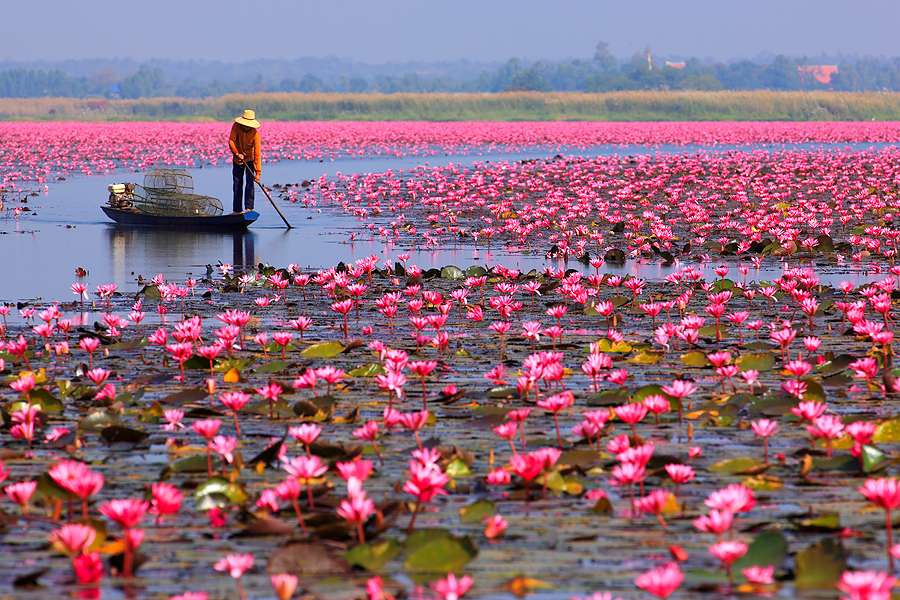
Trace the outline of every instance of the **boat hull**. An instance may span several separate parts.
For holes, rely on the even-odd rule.
[[[259,218],[259,214],[253,211],[215,216],[184,216],[186,217],[153,215],[131,210],[125,210],[104,206],[100,206],[107,216],[118,224],[139,227],[145,227],[167,229],[199,229],[222,230],[240,230],[245,229]]]

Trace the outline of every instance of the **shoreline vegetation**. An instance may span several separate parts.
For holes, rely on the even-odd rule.
[[[671,121],[900,121],[900,93],[806,92],[745,91],[737,92],[625,91],[605,93],[551,92],[523,92],[456,94],[369,94],[283,93],[237,94],[208,99],[162,98],[127,100],[56,98],[0,99],[0,121],[229,121],[248,106],[270,121]]]

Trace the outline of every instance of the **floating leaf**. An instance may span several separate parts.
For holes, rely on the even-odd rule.
[[[740,356],[734,363],[740,366],[740,371],[743,372],[750,370],[755,370],[761,373],[772,369],[775,363],[775,356],[771,353],[763,354],[749,354]]]
[[[451,280],[461,279],[465,277],[464,272],[459,268],[455,266],[450,265],[443,267],[439,275],[443,279],[453,279]]]
[[[459,457],[456,457],[448,464],[445,470],[446,475],[452,478],[468,477],[472,475],[472,472],[466,462]]]
[[[146,432],[119,426],[110,426],[101,430],[100,435],[107,443],[126,443],[137,444],[148,438],[149,434]]]
[[[321,343],[313,344],[302,351],[300,355],[310,358],[331,358],[341,353],[346,348],[341,342],[323,342]]]
[[[207,473],[207,459],[206,455],[196,455],[180,459],[166,466],[161,473],[160,479],[166,479],[170,474],[189,473]],[[217,466],[217,460],[213,459],[212,464],[214,470]]]
[[[356,546],[342,556],[351,565],[359,567],[368,571],[378,571],[388,562],[400,554],[403,550],[403,546],[394,540],[389,539],[378,543],[367,543]]]
[[[812,462],[813,468],[824,471],[831,471],[854,472],[858,471],[859,463],[858,459],[849,455],[841,455],[833,458],[814,458]]]
[[[692,351],[685,354],[681,355],[681,360],[686,366],[693,367],[706,367],[709,363],[705,353],[698,351]]]
[[[657,362],[664,357],[665,353],[663,351],[651,350],[643,350],[638,354],[626,360],[626,362],[637,364],[652,364]]]
[[[900,418],[892,418],[881,423],[877,426],[874,434],[872,440],[875,443],[892,443],[900,441]]]
[[[761,468],[764,470],[769,467],[759,459],[750,457],[737,457],[739,458],[728,459],[718,462],[708,467],[709,472],[726,473],[737,475],[740,474],[752,474],[759,473]]]
[[[64,407],[62,401],[58,398],[54,397],[46,388],[35,388],[30,393],[31,403],[40,405],[41,412],[58,412],[62,411]]]
[[[632,346],[626,342],[622,341],[613,344],[607,337],[599,341],[598,347],[601,352],[608,353],[628,353],[632,351]]]
[[[863,472],[868,474],[882,469],[886,467],[888,462],[883,451],[876,447],[871,445],[866,444],[862,446],[862,458]]]
[[[342,557],[336,556],[330,548],[321,542],[289,542],[278,548],[270,557],[265,570],[272,573],[284,573],[302,576],[333,574],[345,575],[351,572],[351,565]]]
[[[797,522],[798,531],[807,532],[819,533],[828,532],[835,532],[841,529],[839,513],[823,515],[815,518],[803,519]]]
[[[513,386],[502,386],[500,387],[492,388],[488,394],[488,398],[496,399],[519,398],[519,392],[517,388]]]
[[[180,406],[206,399],[209,395],[206,389],[204,388],[195,387],[167,396],[159,400],[159,404],[175,404]]]
[[[480,277],[487,274],[487,270],[483,267],[479,265],[474,265],[469,267],[468,267],[464,273],[465,277]]]
[[[225,383],[237,383],[241,381],[241,377],[240,372],[237,368],[230,368],[225,374],[223,379]]]
[[[800,589],[812,589],[829,590],[833,589],[835,583],[846,569],[847,563],[847,555],[841,541],[828,537],[799,552],[795,556],[796,571],[795,586]]]
[[[788,544],[784,535],[778,531],[764,531],[755,537],[744,556],[734,563],[733,570],[737,574],[742,569],[757,565],[761,567],[773,566],[776,571],[781,567],[787,554]]]
[[[212,478],[205,483],[196,488],[194,495],[198,511],[204,511],[214,507],[223,507],[221,503],[222,499],[233,505],[238,505],[244,503],[249,497],[240,485],[226,480],[221,477],[217,476]],[[211,497],[213,500],[203,501],[206,497]],[[212,507],[206,505],[212,503]]]
[[[459,510],[461,523],[475,523],[482,522],[484,518],[493,515],[496,509],[494,503],[487,500],[479,500]]]
[[[107,427],[121,424],[118,414],[102,410],[89,413],[78,425],[79,429],[86,430],[101,430]]]
[[[278,373],[288,368],[292,363],[281,361],[272,361],[267,364],[262,365],[256,368],[255,372],[259,374]]]
[[[717,337],[717,329],[715,325],[711,325],[705,326],[698,329],[698,334],[701,338],[705,338],[712,339]],[[720,323],[718,329],[718,334],[723,334],[726,330],[726,326],[722,323]]]
[[[478,552],[476,545],[468,536],[456,537],[450,532],[442,529],[420,529],[414,531],[406,540],[406,558],[404,564],[405,568],[416,571],[435,572],[450,572],[457,571],[476,556]]]
[[[351,377],[373,377],[385,373],[384,369],[380,363],[369,363],[352,370],[347,374]]]

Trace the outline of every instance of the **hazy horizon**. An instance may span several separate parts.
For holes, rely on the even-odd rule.
[[[254,4],[232,0],[181,2],[162,0],[139,8],[110,0],[90,0],[63,4],[53,0],[35,0],[4,7],[5,23],[13,24],[0,42],[0,62],[26,62],[107,59],[244,62],[256,60],[339,57],[367,63],[428,62],[466,60],[492,62],[518,57],[527,60],[561,60],[590,57],[598,40],[608,42],[610,53],[621,59],[650,46],[655,55],[723,61],[769,55],[810,56],[829,55],[900,56],[900,38],[893,30],[900,17],[900,3],[881,0],[828,2],[759,0],[742,4],[707,0],[689,0],[679,3],[650,0],[641,4],[579,0],[502,2],[466,0],[438,4],[404,1],[371,3],[360,0],[336,0],[326,5],[308,6],[285,0],[260,1]]]

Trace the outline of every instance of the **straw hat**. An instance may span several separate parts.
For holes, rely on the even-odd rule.
[[[255,117],[255,112],[252,110],[245,110],[242,116],[235,119],[236,123],[247,126],[253,128],[259,128],[260,124]]]

